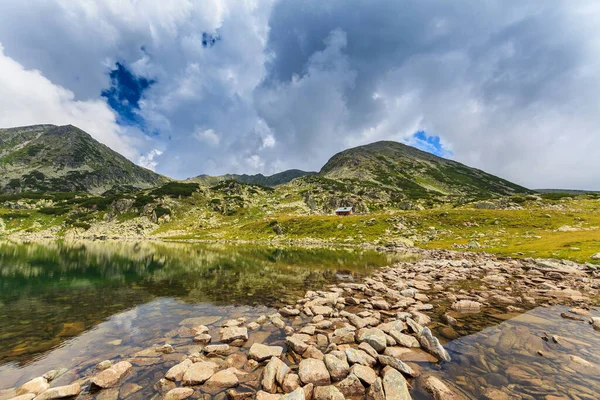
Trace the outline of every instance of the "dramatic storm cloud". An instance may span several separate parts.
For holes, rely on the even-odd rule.
[[[469,164],[530,187],[561,187],[600,189],[600,158],[594,156],[600,145],[600,100],[600,7],[593,2],[565,0],[482,1],[408,0],[328,0],[245,1],[227,0],[108,0],[93,2],[81,0],[0,1],[0,127],[48,122],[77,125],[134,161],[178,179],[204,173],[270,173],[289,168],[317,169],[334,153],[348,147],[378,140],[396,140]]]

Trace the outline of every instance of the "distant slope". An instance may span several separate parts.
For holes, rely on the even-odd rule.
[[[78,191],[94,193],[101,193],[114,187],[126,187],[147,188],[166,183],[169,179],[137,165],[94,139],[87,133],[73,126],[36,125],[36,126],[0,129],[0,187],[7,192],[34,191]]]
[[[531,191],[523,187],[479,170],[454,161],[445,159],[403,144],[391,141],[382,141],[367,145],[349,149],[334,155],[323,167],[318,175],[324,178],[346,182],[359,181],[368,183],[392,190],[400,190],[407,198],[418,198],[442,195],[483,197],[509,195],[520,193],[531,193]]]
[[[272,187],[290,182],[292,180],[304,176],[317,174],[314,172],[308,172],[295,169],[287,170],[273,175],[267,176],[261,174],[251,175],[244,174],[240,175],[234,174],[229,174],[218,176],[201,175],[199,176],[187,179],[186,182],[193,182],[211,186],[221,182],[231,180],[243,183]]]
[[[563,189],[534,189],[534,191],[539,193],[546,194],[554,193],[567,194],[575,195],[588,194],[593,194],[600,193],[600,191],[589,190],[585,190]]]

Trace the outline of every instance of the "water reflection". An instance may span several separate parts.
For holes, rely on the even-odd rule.
[[[73,242],[25,243],[0,242],[0,365],[10,362],[16,362],[23,366],[50,350],[81,334],[102,321],[123,311],[162,298],[172,299],[176,305],[170,313],[177,315],[192,311],[187,307],[238,305],[251,306],[274,305],[310,288],[319,288],[343,275],[350,280],[377,266],[385,265],[392,261],[388,256],[376,252],[347,248],[340,249],[209,245],[174,243]],[[169,325],[163,313],[146,316],[148,324]]]
[[[582,321],[562,318],[560,314],[567,311],[567,307],[556,306],[548,308],[539,307],[522,314],[507,314],[503,316],[513,318],[475,334],[454,340],[447,344],[447,348],[454,360],[436,368],[432,371],[451,384],[467,398],[472,399],[488,398],[503,399],[598,399],[600,391],[600,334],[587,323],[588,316],[581,317]],[[590,316],[600,316],[598,312],[592,310]],[[425,368],[433,368],[429,364]]]

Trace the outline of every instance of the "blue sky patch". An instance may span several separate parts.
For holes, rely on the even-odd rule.
[[[139,110],[139,103],[144,91],[150,87],[156,81],[136,76],[124,66],[121,62],[117,62],[114,69],[109,74],[111,85],[109,89],[102,91],[101,96],[106,98],[109,105],[118,115],[118,120],[119,124],[132,125],[143,125],[142,119],[136,111]]]
[[[437,156],[444,157],[449,157],[453,155],[453,153],[444,147],[439,136],[433,135],[429,136],[425,131],[421,130],[414,133],[406,142],[406,143],[419,149],[433,154]]]
[[[215,33],[216,34],[211,34],[204,32],[202,34],[202,46],[206,48],[207,47],[211,47],[215,45],[217,41],[221,39],[219,35]]]

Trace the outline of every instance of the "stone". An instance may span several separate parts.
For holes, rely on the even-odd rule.
[[[259,362],[264,361],[273,357],[280,357],[283,352],[283,348],[279,346],[269,346],[258,343],[254,343],[250,348],[249,353],[249,357]]]
[[[378,360],[382,365],[391,367],[408,376],[413,377],[417,376],[417,373],[409,366],[402,361],[390,356],[378,355]]]
[[[181,381],[184,374],[187,370],[193,363],[191,359],[185,359],[184,361],[170,368],[166,373],[165,378],[172,381]]]
[[[196,343],[203,344],[207,344],[211,342],[212,338],[210,335],[206,334],[199,334],[194,337],[193,340]]]
[[[296,337],[289,336],[287,337],[286,338],[286,345],[290,348],[296,353],[300,355],[301,355],[307,350],[309,345],[304,342]]]
[[[26,394],[20,395],[16,397],[12,397],[8,400],[33,400],[36,396],[36,395],[32,393],[28,393]]]
[[[281,398],[281,395],[277,394],[272,394],[265,392],[261,390],[260,392],[259,390],[256,394],[255,400],[277,400]]]
[[[95,385],[102,388],[107,388],[115,386],[132,368],[132,364],[126,361],[122,361],[101,372],[91,379],[91,382]]]
[[[329,371],[332,380],[337,381],[341,380],[348,376],[350,372],[350,368],[346,360],[341,360],[337,357],[331,354],[326,354],[324,357],[324,362],[328,371]]]
[[[48,382],[42,377],[37,377],[27,382],[21,386],[17,390],[17,395],[21,395],[31,393],[38,395],[47,390],[49,386]]]
[[[334,386],[322,386],[318,387],[315,387],[313,391],[313,400],[344,400],[345,398],[343,394]]]
[[[189,386],[190,385],[195,385],[202,384],[208,380],[214,374],[217,367],[216,363],[210,362],[199,362],[191,365],[184,374],[182,380],[183,385]]]
[[[382,382],[386,400],[411,400],[412,398],[409,393],[407,382],[401,373],[396,370],[392,368],[384,369]]]
[[[134,383],[124,383],[119,389],[119,397],[122,398],[126,398],[132,394],[137,392],[141,390],[142,388],[141,386]]]
[[[323,353],[316,347],[312,345],[310,345],[307,349],[302,355],[305,358],[312,358],[320,360],[323,360]]]
[[[166,393],[165,397],[164,395],[164,400],[182,400],[188,398],[194,394],[194,390],[190,388],[175,388]]]
[[[377,360],[370,356],[364,351],[351,348],[344,349],[349,364],[359,364],[372,367],[376,366]]]
[[[256,322],[252,322],[247,325],[247,328],[252,331],[259,329],[261,325]]]
[[[305,391],[301,388],[297,388],[296,390],[281,397],[280,400],[305,400]]]
[[[425,390],[431,394],[434,400],[453,400],[457,398],[456,394],[445,385],[442,381],[435,377],[431,375],[421,378],[421,385]]]
[[[375,381],[368,389],[366,394],[367,400],[385,400],[385,395],[381,378],[378,377]]]
[[[296,374],[290,373],[285,376],[282,386],[281,384],[281,386],[283,390],[285,393],[289,393],[295,390],[300,387],[300,379],[298,375]]]
[[[209,345],[204,347],[203,350],[207,356],[212,357],[210,356],[215,356],[228,355],[231,350],[230,351],[230,346],[227,344],[220,344],[218,345]]]
[[[590,258],[593,260],[600,260],[600,252],[598,253],[593,254]]]
[[[378,354],[378,352],[370,345],[366,342],[363,342],[359,344],[358,349],[361,350],[365,351],[367,354],[374,358],[377,358]]]
[[[285,307],[279,310],[280,314],[286,317],[291,317],[300,315],[300,310],[294,309],[289,307]]]
[[[105,370],[109,368],[113,365],[111,361],[109,360],[104,360],[96,365],[95,368],[101,371]]]
[[[330,375],[323,361],[315,359],[309,358],[311,359],[305,359],[300,362],[298,375],[299,375],[301,381],[305,384],[311,383],[316,386],[320,386],[329,385],[331,380]]]
[[[45,391],[39,395],[34,399],[38,400],[48,400],[59,399],[76,396],[81,392],[80,384],[74,382],[74,384],[63,386],[51,388]]]
[[[235,387],[239,384],[239,380],[236,374],[236,368],[229,368],[224,370],[219,371],[214,374],[205,382],[205,386],[213,388],[221,388],[223,389]]]
[[[418,337],[420,343],[423,348],[431,354],[437,357],[441,361],[450,361],[451,359],[448,353],[440,343],[438,339],[432,334],[429,328],[424,328],[421,332]]]
[[[385,333],[379,329],[375,328],[371,328],[369,329],[361,329],[358,333],[358,341],[368,343],[373,349],[379,353],[384,351],[387,345],[387,341]]]
[[[269,362],[264,369],[262,374],[261,385],[263,389],[267,392],[271,393],[275,393],[277,389],[277,383],[278,373],[280,377],[282,383],[283,381],[282,373],[280,373],[279,370],[285,371],[286,368],[289,373],[289,367],[278,358],[273,356]]]
[[[410,347],[409,348],[413,347],[417,348],[421,346],[420,345],[417,339],[413,336],[404,334],[395,329],[392,329],[389,333],[390,336],[395,340],[396,344],[406,347]]]
[[[376,372],[372,368],[358,364],[352,366],[350,373],[357,377],[360,381],[369,386],[374,383],[378,376]]]
[[[47,380],[49,382],[68,371],[66,368],[62,368],[62,369],[53,370],[46,372],[43,376],[43,378]]]
[[[478,302],[474,301],[466,300],[459,300],[461,301],[454,302],[452,305],[452,309],[458,312],[463,313],[477,313],[481,311],[481,308],[482,304]]]
[[[487,388],[483,394],[483,399],[486,400],[510,400],[510,397],[504,392],[498,389],[491,388]],[[556,400],[566,400],[566,398],[559,398]],[[547,396],[545,398],[546,400],[550,400],[552,399]]]
[[[335,344],[351,344],[355,343],[356,338],[355,337],[355,330],[345,327],[345,328],[336,329],[332,335],[331,342]]]
[[[229,327],[223,328],[220,332],[221,342],[228,343],[238,340],[248,341],[248,331],[246,327]]]
[[[354,397],[358,397],[358,396],[362,397],[365,393],[365,388],[361,382],[361,380],[355,375],[352,374],[337,384],[336,386],[339,390],[344,396]]]

